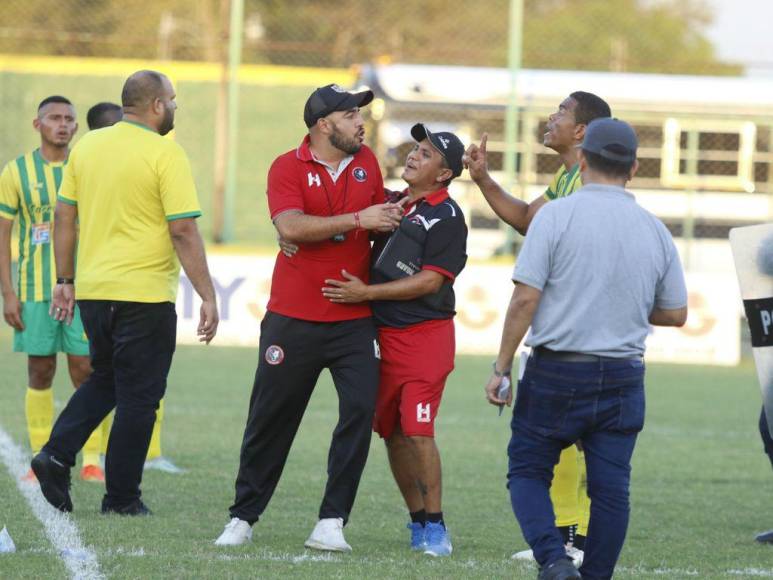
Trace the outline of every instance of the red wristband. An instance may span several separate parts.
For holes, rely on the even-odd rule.
[[[361,224],[359,216],[359,212],[354,212],[355,228],[356,229],[358,230],[361,229]]]

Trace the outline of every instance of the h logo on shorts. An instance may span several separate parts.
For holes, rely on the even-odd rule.
[[[420,423],[431,423],[431,408],[430,403],[423,405],[422,403],[418,403],[416,407],[416,421]]]

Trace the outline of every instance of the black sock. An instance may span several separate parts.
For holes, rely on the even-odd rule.
[[[578,534],[576,534],[575,537],[573,545],[576,548],[584,551],[584,545],[586,540],[586,536]]]
[[[423,527],[427,520],[427,512],[423,509],[416,512],[410,512],[410,515],[412,523],[420,523]]]
[[[577,524],[573,525],[567,526],[562,526],[558,527],[558,530],[561,534],[564,544],[574,543],[575,539]]]
[[[445,528],[443,520],[443,515],[442,511],[435,513],[427,513],[426,518],[427,523],[437,523],[441,524]]]

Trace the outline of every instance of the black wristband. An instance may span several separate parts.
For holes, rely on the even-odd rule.
[[[67,284],[71,285],[74,284],[74,278],[64,277],[58,277],[56,280],[56,284]]]

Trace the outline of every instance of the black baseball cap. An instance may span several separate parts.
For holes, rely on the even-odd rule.
[[[417,123],[411,129],[411,136],[418,142],[428,139],[431,145],[445,158],[452,173],[453,178],[458,177],[462,172],[463,167],[462,160],[465,150],[465,148],[461,141],[455,134],[448,132],[442,132],[432,133],[423,123]]]
[[[375,96],[371,90],[354,93],[347,91],[336,84],[330,84],[325,86],[317,88],[308,98],[304,109],[304,121],[307,127],[311,128],[319,119],[337,111],[345,111],[357,107],[363,107],[369,104]]]
[[[603,158],[618,163],[630,163],[636,159],[638,143],[636,133],[629,124],[616,118],[608,117],[595,119],[587,125],[583,142],[581,146],[582,150],[597,154]]]

